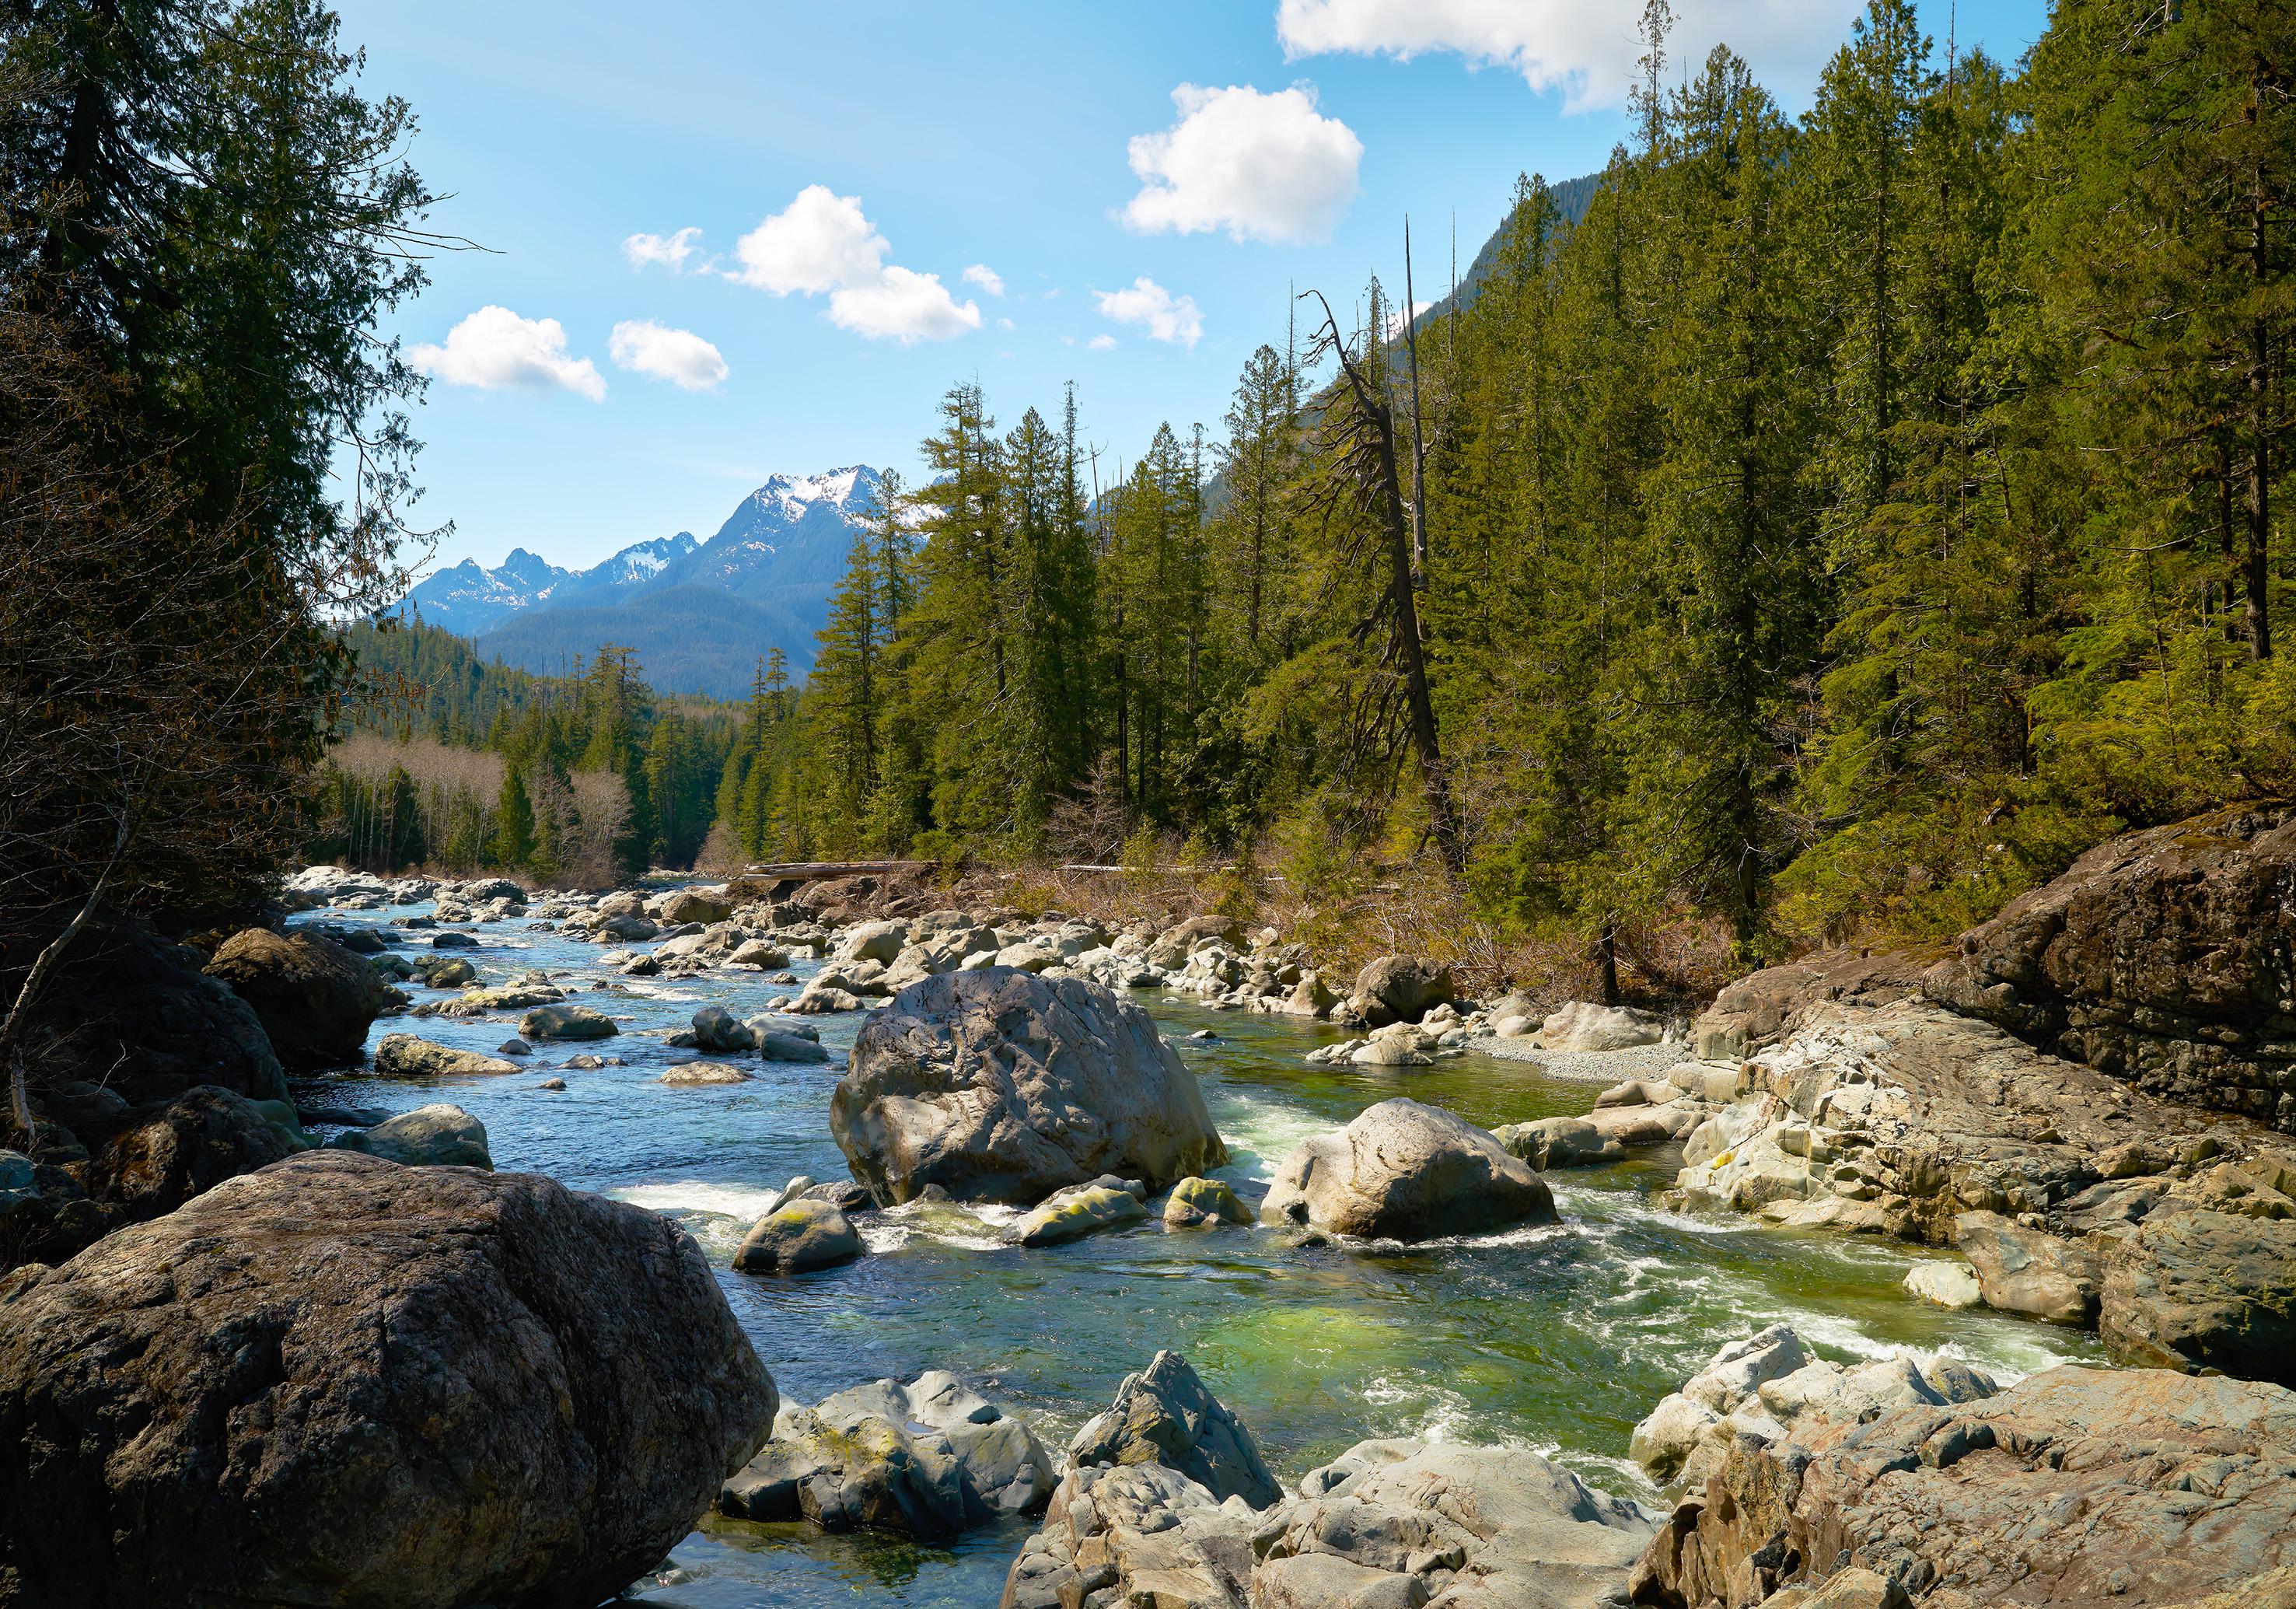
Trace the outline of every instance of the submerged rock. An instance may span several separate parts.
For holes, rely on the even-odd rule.
[[[750,1080],[750,1075],[737,1067],[724,1063],[702,1060],[681,1063],[670,1068],[660,1076],[660,1083],[671,1086],[709,1086],[735,1084]]]
[[[1263,1218],[1367,1237],[1416,1239],[1477,1233],[1520,1223],[1555,1221],[1551,1191],[1535,1171],[1487,1133],[1443,1110],[1398,1097],[1368,1107],[1342,1130],[1303,1141],[1281,1163],[1262,1208]]]
[[[811,1409],[786,1404],[775,1418],[772,1439],[719,1492],[718,1511],[736,1517],[769,1522],[803,1519],[831,1531],[868,1528],[938,1542],[1000,1517],[1033,1513],[1043,1506],[1055,1482],[1052,1461],[1028,1424],[964,1388],[953,1375],[934,1370],[906,1385],[887,1379],[835,1394]]]
[[[0,1282],[0,1575],[24,1604],[141,1609],[156,1605],[388,1602],[413,1609],[459,1609],[474,1603],[596,1603],[657,1562],[762,1440],[776,1396],[696,1246],[666,1218],[527,1176],[408,1168],[323,1150],[226,1181],[167,1217],[116,1233],[65,1265],[22,1268]]]
[[[412,1035],[395,1034],[385,1037],[373,1052],[373,1069],[378,1075],[385,1077],[437,1077],[497,1075],[520,1071],[515,1062],[472,1051],[460,1050],[426,1041]]]
[[[1102,1230],[1143,1220],[1147,1214],[1139,1194],[1131,1190],[1095,1183],[1059,1190],[1021,1219],[1013,1230],[1013,1241],[1022,1246],[1035,1247],[1066,1243]]]
[[[862,1027],[831,1104],[831,1129],[853,1170],[882,1205],[906,1202],[936,1183],[959,1199],[1033,1204],[1057,1189],[1110,1172],[1141,1180],[1152,1190],[1226,1162],[1226,1155],[1195,1081],[1146,1014],[1099,985],[1000,969],[938,974],[905,989]]]

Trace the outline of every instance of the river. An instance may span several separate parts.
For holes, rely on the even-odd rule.
[[[1160,1347],[1180,1350],[1252,1431],[1278,1476],[1288,1482],[1367,1436],[1529,1445],[1605,1488],[1650,1500],[1656,1494],[1626,1454],[1632,1425],[1723,1342],[1781,1319],[1844,1362],[1904,1346],[1946,1351],[2008,1378],[2062,1361],[2101,1359],[2095,1337],[1983,1311],[1951,1313],[1915,1301],[1898,1287],[1915,1248],[1758,1227],[1736,1215],[1670,1212],[1659,1199],[1673,1168],[1642,1162],[1551,1175],[1561,1225],[1416,1245],[1294,1247],[1267,1228],[1166,1233],[1157,1221],[1053,1249],[1019,1250],[998,1238],[1013,1212],[906,1208],[857,1219],[872,1254],[849,1266],[783,1280],[734,1274],[730,1257],[770,1194],[793,1175],[847,1176],[827,1124],[828,1100],[863,1014],[814,1019],[832,1060],[805,1067],[742,1061],[757,1077],[735,1086],[663,1087],[663,1069],[690,1056],[644,1034],[681,1027],[704,1004],[750,1015],[790,988],[724,972],[691,979],[623,979],[597,965],[598,946],[504,922],[471,930],[480,948],[463,951],[490,984],[538,967],[619,1022],[620,1037],[587,1045],[541,1046],[521,1074],[431,1081],[348,1075],[298,1083],[302,1104],[406,1108],[449,1100],[484,1121],[497,1169],[534,1171],[676,1217],[697,1238],[784,1400],[808,1403],[859,1382],[943,1367],[1030,1423],[1054,1450]],[[1303,1054],[1340,1036],[1320,1025],[1136,990],[1196,1073],[1233,1160],[1221,1177],[1256,1187],[1295,1142],[1396,1094],[1442,1105],[1482,1126],[1589,1111],[1600,1085],[1546,1078],[1532,1064],[1470,1055],[1417,1070],[1308,1066]],[[640,1602],[681,1609],[989,1609],[1027,1526],[976,1531],[954,1550],[712,1519],[678,1547],[664,1577],[631,1588]],[[406,1030],[455,1047],[491,1052],[512,1033],[512,1020],[379,1020],[372,1038]],[[322,917],[381,927],[423,905]],[[585,1052],[625,1063],[585,1071],[557,1065]],[[536,1088],[552,1071],[566,1080],[562,1093]],[[409,984],[416,999],[452,997]]]

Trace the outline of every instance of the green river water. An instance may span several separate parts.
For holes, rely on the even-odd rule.
[[[1843,1361],[1902,1346],[1949,1352],[2003,1375],[2099,1355],[2093,1337],[1985,1312],[1949,1313],[1912,1301],[1898,1285],[1917,1251],[1892,1244],[1759,1227],[1734,1215],[1674,1213],[1658,1197],[1674,1175],[1671,1158],[1552,1175],[1561,1225],[1432,1244],[1299,1247],[1261,1227],[1166,1233],[1158,1221],[1062,1247],[1023,1251],[998,1238],[1012,1213],[906,1208],[858,1219],[872,1254],[847,1267],[783,1280],[734,1274],[731,1255],[771,1191],[794,1175],[846,1176],[826,1122],[829,1097],[861,1015],[818,1018],[829,1065],[766,1065],[745,1085],[676,1088],[657,1081],[676,1054],[645,1032],[679,1027],[705,1003],[749,1015],[783,989],[747,977],[627,981],[594,995],[597,948],[562,936],[500,924],[479,929],[473,958],[488,982],[544,966],[620,1022],[622,1037],[596,1045],[540,1048],[528,1073],[429,1083],[345,1076],[299,1087],[305,1103],[410,1108],[450,1100],[484,1121],[498,1169],[536,1171],[675,1216],[695,1235],[785,1400],[807,1403],[862,1381],[945,1367],[1059,1444],[1160,1348],[1180,1350],[1248,1425],[1287,1482],[1367,1436],[1529,1445],[1620,1493],[1655,1496],[1626,1454],[1632,1425],[1723,1342],[1781,1319]],[[1136,990],[1196,1073],[1234,1160],[1221,1173],[1253,1194],[1292,1144],[1397,1094],[1447,1107],[1483,1126],[1591,1110],[1599,1085],[1545,1078],[1534,1065],[1471,1054],[1426,1069],[1324,1068],[1300,1058],[1337,1035],[1319,1026]],[[630,1596],[666,1609],[988,1609],[1027,1527],[978,1531],[953,1550],[713,1519]],[[457,1047],[493,1050],[510,1023],[379,1021],[373,1037],[410,1029]],[[582,1050],[624,1057],[627,1064],[587,1071],[545,1069]],[[420,907],[326,917],[375,924]],[[562,1071],[567,1091],[537,1091],[548,1071]]]

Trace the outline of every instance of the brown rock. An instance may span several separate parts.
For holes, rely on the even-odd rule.
[[[408,1168],[348,1153],[316,1151],[223,1183],[168,1217],[115,1234],[62,1266],[20,1268],[0,1288],[0,1602],[110,1609],[195,1603],[227,1609],[290,1603],[455,1609],[472,1604],[588,1605],[614,1593],[678,1539],[765,1436],[776,1398],[698,1249],[668,1219],[527,1176]]]
[[[2241,1113],[2296,1133],[2296,1019],[2288,1012],[2289,956],[2296,943],[2296,809],[2239,807],[2117,838],[2082,855],[2066,873],[1961,937],[1958,952],[1923,976],[1923,991],[1951,1008],[1994,1022],[2036,1044],[2173,1099]]]
[[[350,1063],[359,1059],[369,1026],[388,1006],[406,1001],[367,961],[326,939],[303,932],[286,936],[260,927],[236,933],[218,948],[206,971],[226,983],[254,1009],[283,1065],[299,1071]]]
[[[1871,954],[1851,949],[1831,949],[1743,977],[1725,987],[1694,1026],[1692,1036],[1699,1060],[1735,1061],[1783,1040],[1799,1027],[1811,1006],[1828,1004],[1875,1007],[1915,996],[1921,975],[1934,956],[1895,952]]]
[[[1975,1211],[1960,1215],[1956,1221],[1956,1244],[1971,1261],[1986,1304],[1997,1309],[2028,1315],[2055,1325],[2087,1326],[2097,1313],[2101,1269],[2090,1247],[2021,1225],[1995,1212]]]

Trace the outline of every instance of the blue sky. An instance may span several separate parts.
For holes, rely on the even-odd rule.
[[[571,565],[685,528],[706,538],[766,475],[864,462],[910,472],[947,385],[976,377],[1006,424],[1033,404],[1052,415],[1072,378],[1086,432],[1111,468],[1140,452],[1160,420],[1215,426],[1249,352],[1283,336],[1290,288],[1321,288],[1344,307],[1374,270],[1400,293],[1402,217],[1411,214],[1421,300],[1447,279],[1454,221],[1463,265],[1498,219],[1519,170],[1565,178],[1596,169],[1626,128],[1621,93],[1639,7],[1583,0],[1226,0],[1160,4],[601,3],[597,0],[340,0],[345,45],[365,47],[369,92],[404,94],[422,120],[412,156],[443,202],[431,223],[489,248],[446,257],[394,329],[435,376],[418,417],[422,523],[455,522],[438,558],[496,563],[515,545]],[[1676,0],[1677,62],[1726,37],[1794,112],[1857,8],[1837,0]],[[1960,37],[2013,61],[2045,24],[2045,0],[1980,0],[1950,19]],[[1941,39],[1950,21],[1944,0],[1922,13]]]

